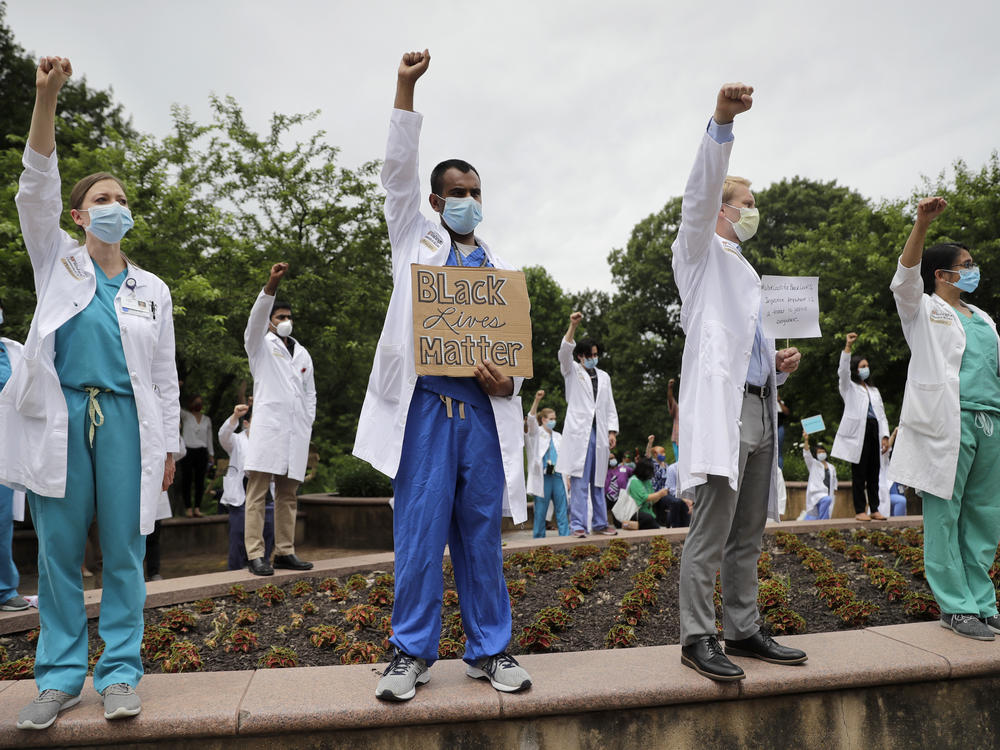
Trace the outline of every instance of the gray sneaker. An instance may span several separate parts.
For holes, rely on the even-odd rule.
[[[405,701],[414,697],[417,686],[427,683],[430,678],[425,660],[407,655],[398,649],[394,649],[394,655],[378,683],[376,690],[376,697],[381,700],[394,701]]]
[[[116,683],[106,687],[102,693],[105,711],[104,716],[109,720],[131,717],[141,713],[141,701],[134,688],[126,683]]]
[[[1000,614],[996,614],[992,616],[984,618],[980,618],[980,621],[984,623],[993,633],[1000,634]]]
[[[31,729],[38,730],[47,729],[53,723],[60,712],[79,703],[81,699],[79,695],[74,696],[56,689],[47,689],[40,692],[38,696],[27,706],[19,712],[16,727],[20,729]]]
[[[969,638],[986,641],[993,641],[995,638],[994,634],[987,625],[982,622],[975,614],[942,614],[940,621],[941,626],[949,629],[959,635]]]
[[[30,605],[23,597],[15,595],[2,603],[0,603],[0,611],[10,612],[17,611],[22,611],[28,609]]]
[[[531,687],[531,680],[529,675],[510,654],[504,652],[482,660],[476,664],[467,666],[467,676],[477,679],[488,679],[494,688],[503,692],[517,692]]]

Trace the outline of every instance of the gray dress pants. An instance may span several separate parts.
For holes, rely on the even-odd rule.
[[[743,639],[755,634],[759,628],[757,563],[766,519],[772,471],[775,432],[768,400],[744,392],[741,416],[738,489],[733,491],[726,477],[709,475],[707,483],[695,487],[695,500],[689,532],[683,548],[680,572],[679,595],[681,645],[689,645],[706,636],[716,636],[713,596],[716,573],[721,570],[724,637],[728,639]]]

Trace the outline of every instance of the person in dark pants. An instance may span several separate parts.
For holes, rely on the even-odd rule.
[[[852,348],[859,335],[852,332],[847,334],[838,369],[839,389],[845,405],[843,414],[830,455],[852,463],[852,491],[857,520],[884,520],[885,516],[878,512],[880,456],[889,449],[889,429],[882,398],[878,389],[872,382],[869,361],[861,356],[852,356]]]
[[[204,496],[206,475],[209,467],[214,463],[214,449],[211,420],[207,415],[202,414],[203,404],[201,396],[197,395],[189,399],[189,410],[181,409],[181,434],[187,450],[186,456],[178,465],[179,482],[185,506],[185,516],[202,517],[200,506]]]

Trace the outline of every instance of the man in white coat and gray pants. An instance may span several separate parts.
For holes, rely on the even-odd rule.
[[[673,247],[673,270],[682,302],[681,321],[686,336],[681,375],[679,480],[681,493],[695,490],[693,517],[682,555],[679,597],[682,663],[709,678],[722,681],[742,680],[746,675],[725,654],[757,658],[777,664],[798,664],[806,660],[805,652],[781,646],[759,629],[756,564],[767,517],[778,520],[776,493],[778,477],[776,442],[777,409],[776,388],[799,366],[800,354],[794,347],[775,352],[774,340],[764,337],[760,319],[761,292],[759,276],[742,254],[740,244],[755,234],[758,217],[748,180],[727,176],[734,116],[751,108],[753,88],[739,83],[724,85],[718,94],[716,110],[704,136],[683,196],[681,225]],[[721,568],[725,653],[717,641],[713,595],[716,574]]]
[[[273,568],[265,556],[264,532],[266,495],[273,478],[275,490],[274,506],[275,546],[274,567],[297,570],[310,570],[314,564],[300,560],[295,554],[294,541],[298,486],[303,481],[307,466],[311,428],[316,414],[316,397],[312,359],[303,345],[292,337],[292,312],[290,304],[275,300],[278,285],[288,269],[288,263],[277,263],[272,266],[268,282],[253,305],[245,333],[245,345],[254,382],[254,429],[249,437],[245,468],[249,478],[246,494],[244,539],[250,572],[256,575],[273,575]]]
[[[561,371],[564,378],[567,409],[564,425],[562,449],[558,455],[556,471],[570,480],[570,526],[572,536],[585,537],[588,526],[597,533],[612,536],[618,533],[607,522],[607,510],[604,497],[604,484],[610,453],[615,447],[619,424],[609,374],[597,367],[600,349],[596,343],[588,339],[575,344],[575,333],[582,320],[582,312],[573,312],[570,317],[569,326],[558,352]]]

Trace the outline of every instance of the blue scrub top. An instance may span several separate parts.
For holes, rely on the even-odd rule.
[[[55,349],[55,365],[61,385],[72,388],[99,387],[121,395],[134,395],[125,359],[118,319],[115,307],[115,298],[127,276],[127,269],[110,280],[95,261],[96,292],[88,306],[61,326],[56,332]]]
[[[475,377],[464,377],[430,376],[419,376],[416,386],[421,389],[433,392],[481,408],[490,407],[489,396],[483,391]],[[461,255],[453,246],[445,265],[449,266],[480,267],[494,267],[487,259],[484,251],[479,247],[463,259]]]
[[[0,391],[3,388],[11,376],[12,372],[8,353],[4,344],[0,342]]]

